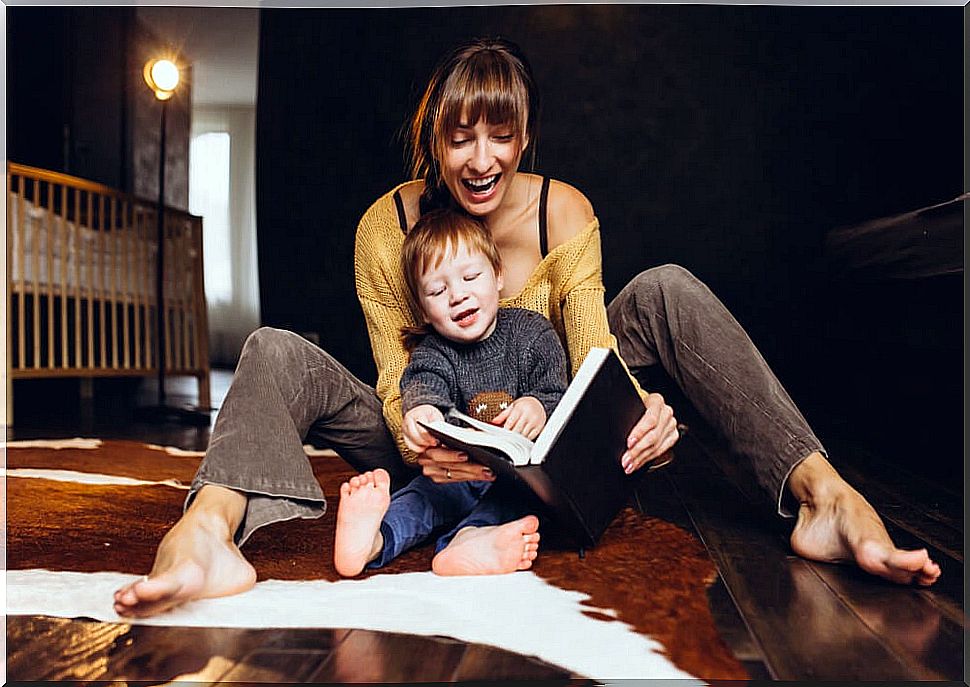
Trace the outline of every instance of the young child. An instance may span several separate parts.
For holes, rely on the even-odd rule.
[[[402,330],[402,339],[412,355],[400,381],[403,401],[403,436],[408,448],[419,454],[438,442],[418,424],[442,419],[451,406],[472,414],[471,399],[485,392],[505,392],[513,401],[492,421],[534,440],[566,389],[566,356],[554,329],[542,315],[526,309],[498,307],[503,283],[499,252],[481,222],[454,210],[438,210],[424,215],[406,236],[400,256],[413,311],[418,314],[423,326]],[[427,540],[437,530],[448,530],[437,540],[432,569],[442,575],[500,574],[529,568],[537,555],[539,519],[530,513],[529,499],[501,481],[444,481],[452,478],[447,469],[438,484],[424,474],[390,497],[388,472],[380,469],[358,475],[341,485],[334,551],[335,568],[342,576],[355,576],[366,567],[381,567],[405,551]]]

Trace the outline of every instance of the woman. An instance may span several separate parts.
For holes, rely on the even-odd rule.
[[[896,549],[874,510],[826,461],[823,448],[740,326],[708,289],[681,267],[666,266],[641,272],[608,307],[604,307],[598,222],[586,197],[568,185],[518,171],[524,153],[535,149],[538,97],[531,70],[515,45],[501,40],[477,40],[453,50],[435,70],[410,128],[413,180],[383,195],[367,210],[358,228],[355,261],[356,282],[379,372],[376,392],[355,378],[329,355],[292,333],[263,328],[249,337],[182,517],[161,542],[151,574],[115,592],[115,609],[120,615],[151,616],[190,599],[236,594],[254,585],[255,573],[238,548],[255,529],[269,522],[322,515],[326,503],[301,448],[305,439],[330,445],[358,471],[386,468],[396,489],[412,478],[414,463],[433,481],[495,479],[486,469],[445,448],[430,449],[418,457],[408,452],[401,438],[400,375],[408,359],[397,333],[415,321],[408,307],[398,254],[405,234],[424,211],[450,204],[484,221],[498,247],[506,273],[501,305],[532,308],[549,318],[566,345],[573,371],[591,346],[612,345],[631,369],[661,365],[736,453],[749,461],[758,486],[786,517],[798,512],[790,543],[797,554],[817,560],[853,562],[869,572],[900,583],[933,584],[941,571],[925,552]],[[659,394],[641,391],[646,412],[632,431],[622,463],[628,473],[650,465],[679,439],[673,411]]]

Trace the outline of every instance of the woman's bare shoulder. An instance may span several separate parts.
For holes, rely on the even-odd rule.
[[[405,212],[409,230],[420,216],[420,196],[424,188],[424,180],[413,180],[402,185],[398,188]]]
[[[547,211],[549,247],[550,250],[568,241],[585,230],[595,218],[592,205],[582,192],[567,183],[551,180],[549,191]]]

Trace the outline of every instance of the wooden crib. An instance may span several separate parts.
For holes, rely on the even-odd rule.
[[[156,295],[157,223],[156,204],[83,179],[8,162],[6,218],[7,230],[7,379],[59,377],[149,376],[157,374],[156,318],[160,316]],[[210,405],[207,315],[203,278],[202,219],[185,212],[167,208],[165,214],[163,322],[166,376],[192,375],[198,379],[199,406]],[[11,417],[8,395],[8,422]]]

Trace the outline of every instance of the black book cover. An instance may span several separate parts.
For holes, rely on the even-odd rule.
[[[487,465],[498,475],[516,480],[533,491],[580,546],[593,546],[621,508],[626,504],[634,485],[635,475],[625,475],[620,463],[629,433],[645,411],[643,402],[614,351],[606,349],[593,349],[535,443],[537,448],[550,441],[542,463],[515,467],[501,451],[460,440],[428,427],[429,431],[450,448],[467,452],[471,459]],[[582,373],[589,365],[595,366],[595,370]],[[557,436],[542,438],[549,431]]]

